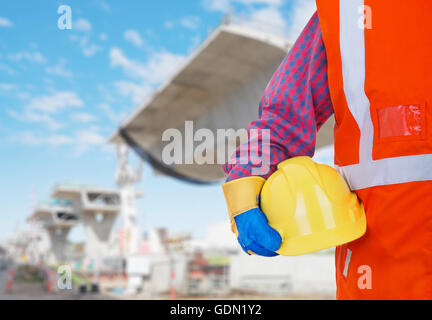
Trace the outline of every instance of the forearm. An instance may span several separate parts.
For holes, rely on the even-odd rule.
[[[316,134],[322,124],[330,117],[333,112],[328,86],[327,75],[327,62],[317,14],[315,14],[310,21],[293,47],[275,73],[265,90],[259,105],[259,119],[249,124],[249,132],[256,131],[262,134],[266,129],[269,134],[269,140],[264,142],[265,138],[258,141],[249,141],[248,145],[238,149],[234,158],[223,167],[228,176],[227,181],[249,176],[259,176],[266,178],[274,172],[278,163],[295,156],[312,156],[315,150]],[[267,166],[260,168],[263,164],[251,161],[250,156],[251,152],[259,153],[268,149],[268,153],[262,154]],[[267,142],[267,148],[262,147]],[[257,148],[262,150],[253,150]]]

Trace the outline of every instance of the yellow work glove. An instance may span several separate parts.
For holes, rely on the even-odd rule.
[[[278,232],[269,226],[266,217],[259,207],[259,194],[266,180],[260,177],[248,177],[231,181],[223,185],[223,189],[228,209],[232,230],[237,236],[238,241],[243,250],[247,253],[270,257],[278,255],[275,251],[279,250],[282,240]]]

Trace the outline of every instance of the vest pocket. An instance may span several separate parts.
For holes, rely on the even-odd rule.
[[[387,158],[432,153],[431,141],[428,141],[428,134],[429,128],[426,103],[409,103],[405,104],[397,103],[385,103],[377,104],[371,103],[371,115],[374,128],[373,160],[377,160]]]
[[[424,119],[425,121],[424,106],[420,105],[400,105],[396,106],[388,106],[377,108],[378,130],[378,138],[381,140],[393,138],[400,138],[404,137],[421,138],[424,134],[425,130],[424,125],[425,127]]]

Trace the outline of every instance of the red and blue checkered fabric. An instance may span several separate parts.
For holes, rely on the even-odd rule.
[[[223,169],[228,175],[227,181],[254,175],[259,175],[267,179],[276,170],[277,164],[292,157],[299,156],[314,156],[317,131],[333,113],[333,108],[330,96],[327,75],[327,59],[317,13],[315,13],[273,76],[266,88],[259,105],[259,119],[249,124],[249,133],[253,129],[270,129],[270,152],[269,163],[270,167],[261,174],[256,174],[255,170],[261,166],[256,161],[252,161],[248,158],[250,153],[257,151],[261,157],[261,151],[251,150],[260,146],[256,143],[249,143],[246,148],[242,147],[238,149],[233,160],[224,165]]]

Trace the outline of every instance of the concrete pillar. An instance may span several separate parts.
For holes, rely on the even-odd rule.
[[[66,258],[65,253],[67,242],[67,237],[70,231],[71,227],[54,227],[47,229],[50,242],[50,250],[48,258],[48,262],[53,264],[64,262]]]
[[[84,225],[86,236],[86,254],[89,258],[96,259],[100,258],[106,255],[108,251],[108,247],[111,231],[115,222],[117,214],[109,213],[82,213],[82,220]]]

